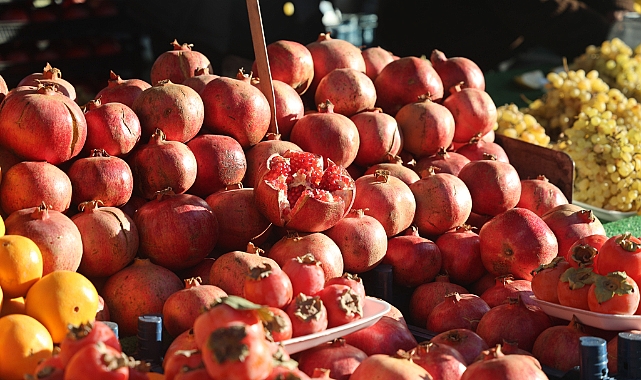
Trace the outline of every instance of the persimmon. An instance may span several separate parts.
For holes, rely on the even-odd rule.
[[[25,314],[25,304],[24,297],[18,297],[9,299],[8,297],[4,297],[0,311],[0,317],[3,317],[7,315],[16,314]]]
[[[10,315],[0,318],[0,358],[0,378],[5,379],[21,379],[24,375],[33,373],[39,362],[50,357],[53,351],[53,342],[49,333],[45,327],[35,319],[26,315],[17,314],[15,315]]]
[[[42,277],[43,271],[43,260],[41,252],[37,244],[30,238],[18,235],[5,235],[0,237],[0,285],[6,298],[24,297],[31,286]]]
[[[76,272],[62,270],[58,270],[45,275],[30,288],[25,299],[26,313],[41,322],[49,331],[55,343],[61,343],[68,331],[68,324],[76,326],[88,322],[94,321],[99,305],[98,294],[95,287],[86,277]]]
[[[594,283],[590,286],[587,298],[590,311],[608,314],[616,314],[631,315],[635,313],[639,305],[640,299],[639,288],[634,279],[626,274],[626,272],[612,272],[605,275],[597,275]]]
[[[0,236],[4,236],[6,231],[6,230],[3,218],[0,215]]]

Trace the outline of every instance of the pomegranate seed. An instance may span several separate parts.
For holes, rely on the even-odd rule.
[[[344,174],[341,166],[330,163],[329,167],[327,169],[324,173],[320,183],[319,187],[328,191],[333,191],[345,189],[353,184],[353,179],[348,175]]]
[[[306,152],[293,152],[289,151],[284,154],[284,156],[290,159],[291,172],[294,173],[303,178],[310,184],[314,186],[318,184],[322,178],[323,166],[322,158],[312,153]],[[304,177],[300,175],[304,173]]]
[[[287,198],[289,202],[290,206],[290,208],[293,208],[296,202],[302,195],[306,190],[305,186],[300,185],[290,188],[287,194]]]

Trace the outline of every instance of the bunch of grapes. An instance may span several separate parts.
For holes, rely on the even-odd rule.
[[[497,108],[497,122],[494,128],[496,133],[528,142],[536,145],[547,146],[550,144],[550,136],[547,135],[544,127],[538,122],[534,116],[522,112],[515,103],[510,103]]]

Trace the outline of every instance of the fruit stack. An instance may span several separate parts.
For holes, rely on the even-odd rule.
[[[498,110],[484,88],[483,74],[472,61],[434,51],[430,61],[416,57],[399,58],[380,48],[361,49],[325,34],[307,46],[287,40],[268,45],[276,102],[277,123],[270,129],[270,107],[252,74],[240,70],[236,79],[211,74],[208,59],[187,44],[173,43],[173,49],[159,56],[151,71],[152,84],[111,74],[107,86],[90,103],[81,107],[72,99],[73,89],[61,77],[38,73],[7,93],[0,107],[0,202],[8,235],[29,237],[42,253],[42,281],[55,273],[75,274],[92,285],[96,301],[90,316],[68,322],[77,327],[94,319],[116,321],[122,337],[135,336],[139,315],[161,314],[173,346],[165,356],[166,378],[233,379],[320,378],[363,379],[376,372],[391,380],[408,376],[478,379],[481,371],[492,371],[492,378],[546,378],[538,362],[564,370],[578,364],[567,356],[559,363],[534,350],[539,336],[561,336],[544,332],[559,327],[530,299],[532,271],[566,254],[575,241],[604,230],[590,212],[570,204],[559,188],[544,178],[521,178],[501,146],[493,142]],[[361,278],[383,264],[391,266],[395,283],[412,296],[412,310],[404,317],[395,306],[374,325],[289,357],[276,343],[356,323],[364,317],[368,299]],[[417,343],[404,319],[439,334],[433,341]],[[579,347],[577,334],[563,344],[546,340],[546,346]],[[57,345],[65,335],[43,323]],[[70,294],[56,293],[62,306]],[[97,317],[100,298],[105,303]],[[537,359],[523,353],[534,351]]]

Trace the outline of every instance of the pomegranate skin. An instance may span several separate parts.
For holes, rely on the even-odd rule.
[[[469,285],[480,279],[486,272],[481,258],[480,247],[480,237],[468,226],[462,226],[443,234],[436,239],[435,242],[442,254],[442,271],[445,271],[453,282],[465,286]]]
[[[488,349],[488,345],[479,335],[472,331],[467,329],[452,329],[438,334],[431,339],[430,343],[449,346],[457,350],[465,360],[464,364],[469,365],[476,361],[481,352]]]
[[[350,117],[360,112],[374,108],[376,101],[376,90],[372,81],[365,73],[351,68],[334,69],[326,75],[319,83],[314,98],[316,105],[328,99],[335,105],[334,112]]]
[[[30,86],[37,87],[42,84],[56,85],[57,91],[68,97],[72,100],[76,100],[76,92],[74,86],[69,82],[63,79],[61,71],[58,68],[52,67],[48,62],[42,72],[33,73],[28,75],[18,82],[17,87]]]
[[[299,94],[290,86],[280,81],[274,80],[272,84],[274,88],[274,93],[276,108],[276,119],[278,126],[278,131],[283,139],[288,140],[291,134],[291,131],[296,123],[305,115],[305,109],[303,101]],[[259,87],[259,81],[252,81],[254,85]]]
[[[455,131],[455,121],[450,111],[445,107],[432,100],[432,98],[420,98],[403,106],[395,116],[403,137],[403,149],[413,154],[418,158],[431,156],[437,153],[440,149],[450,147]]]
[[[245,152],[247,167],[243,181],[244,187],[255,188],[261,174],[260,169],[266,163],[268,158],[275,153],[282,155],[287,151],[303,151],[297,145],[289,141],[281,140],[279,135],[275,135],[270,133],[267,136],[267,140],[260,142]]]
[[[233,251],[225,253],[218,257],[211,266],[209,276],[209,283],[222,289],[230,295],[243,296],[243,292],[245,279],[249,274],[252,267],[268,264],[273,267],[279,267],[278,263],[270,258],[261,255],[265,252],[249,243],[246,251]]]
[[[338,380],[348,380],[350,376],[362,361],[367,358],[367,354],[359,349],[346,343],[344,339],[340,338],[333,341],[301,352],[298,358],[298,368],[311,377],[315,368],[325,368],[329,369],[331,378]]]
[[[582,238],[592,235],[606,235],[605,230],[601,222],[594,215],[591,210],[586,210],[578,206],[571,204],[562,204],[551,209],[541,217],[553,232],[557,238],[559,247],[558,254],[564,257],[570,262],[569,250],[576,241]]]
[[[343,337],[346,343],[358,348],[370,356],[377,354],[393,355],[400,349],[408,351],[416,346],[417,342],[406,325],[394,318],[383,316],[379,321],[368,327],[346,335]]]
[[[128,107],[132,107],[135,100],[144,90],[151,87],[152,85],[140,79],[130,79],[124,80],[118,75],[111,70],[107,86],[101,90],[96,94],[95,99],[100,99],[101,103],[105,104],[113,102],[118,102],[127,105]]]
[[[462,82],[468,87],[485,90],[485,79],[482,71],[474,61],[464,57],[453,57],[449,58],[441,51],[436,49],[431,52],[430,59],[432,65],[443,81],[444,90],[448,92],[450,88]]]
[[[430,380],[434,379],[424,368],[415,363],[408,357],[402,357],[393,355],[381,355],[380,354],[370,356],[361,363],[349,379],[351,380],[407,380],[417,379]]]
[[[460,143],[465,143],[480,133],[481,136],[491,132],[494,124],[496,123],[497,113],[496,107],[490,95],[484,91],[475,88],[455,86],[450,90],[450,95],[443,101],[443,105],[451,111],[457,127],[456,128],[453,141]]]
[[[371,166],[363,175],[371,174],[375,174],[376,170],[385,170],[389,171],[390,175],[395,177],[399,179],[403,182],[408,186],[420,179],[420,176],[416,172],[409,168],[399,163],[382,163]]]
[[[439,169],[437,173],[448,173],[457,176],[462,168],[471,161],[467,157],[455,152],[449,152],[444,149],[446,148],[440,148],[438,152],[434,155],[422,158],[418,160],[414,168],[414,169],[419,175],[430,168],[428,167],[435,167]]]
[[[394,60],[393,55],[388,51],[380,47],[369,47],[371,48],[364,49],[361,53],[364,59],[366,67],[366,74],[373,82],[378,75],[386,65]]]
[[[465,288],[457,284],[450,282],[448,275],[437,275],[433,282],[424,283],[416,287],[412,293],[409,304],[409,316],[412,324],[420,326],[425,326],[429,314],[436,305],[443,301],[446,295],[452,293],[456,292],[460,294],[469,293]]]
[[[475,331],[478,323],[482,316],[490,310],[490,306],[480,297],[472,294],[465,294],[453,293],[445,296],[445,299],[434,307],[428,316],[426,327],[429,331],[440,333],[454,329],[467,329]]]
[[[541,364],[565,372],[581,364],[580,352],[581,350],[580,338],[584,336],[590,336],[584,331],[583,327],[575,317],[568,326],[553,326],[543,331],[535,341],[532,351],[533,356],[539,360]]]
[[[350,117],[356,126],[359,132],[359,147],[357,155],[354,161],[355,164],[364,167],[369,167],[376,164],[387,162],[391,157],[395,156],[400,152],[402,141],[398,124],[394,118],[384,113],[379,108],[372,111],[364,111]]]
[[[171,43],[172,50],[164,52],[158,56],[152,65],[150,75],[152,84],[156,84],[160,81],[167,79],[175,83],[181,83],[189,77],[193,77],[196,69],[200,67],[206,67],[212,69],[209,59],[203,54],[197,51],[192,50],[192,45],[186,43],[180,44],[175,40]]]
[[[113,102],[111,103],[102,103],[101,100],[94,100],[89,102],[85,109],[85,116],[88,130],[86,142],[83,149],[84,152],[89,153],[94,149],[103,149],[111,156],[123,157],[129,153],[138,143],[140,139],[142,131],[138,117],[130,107],[122,103]]]
[[[361,54],[360,49],[348,42],[343,40],[331,38],[330,33],[321,33],[317,40],[306,45],[313,59],[314,73],[311,85],[309,89],[310,93],[314,94],[321,80],[329,73],[335,69],[344,68],[351,68],[365,73],[366,69],[365,62]]]
[[[516,207],[526,208],[534,212],[539,216],[541,216],[556,206],[569,203],[567,199],[560,189],[549,181],[543,174],[534,179],[525,179],[521,180],[521,195],[517,204]]]
[[[437,275],[440,270],[442,263],[442,256],[440,251],[436,244],[430,240],[419,236],[417,231],[411,229],[404,235],[394,237],[388,240],[387,251],[383,259],[382,263],[391,265],[392,269],[394,282],[399,285],[409,287],[417,286],[433,280]]]
[[[542,370],[540,363],[533,356],[516,354],[510,355],[504,355],[500,350],[500,345],[488,351],[484,351],[480,360],[470,365],[466,370],[460,380],[494,379],[492,380],[544,380],[549,378]]]
[[[492,274],[496,276],[511,274],[517,279],[532,280],[531,272],[541,265],[550,263],[558,254],[558,244],[555,235],[543,220],[527,209],[514,208],[498,215],[483,225],[479,233],[481,256],[485,268]]]
[[[458,176],[466,185],[471,195],[472,201],[472,211],[478,214],[494,216],[499,214],[516,206],[519,200],[521,192],[521,185],[520,178],[517,171],[511,164],[493,160],[485,159],[486,160],[473,161],[465,165],[460,171]]]
[[[290,86],[299,94],[304,94],[311,84],[314,74],[314,64],[312,56],[306,46],[294,41],[282,40],[278,40],[267,45],[267,51],[272,79],[280,81]],[[251,68],[254,73],[258,73],[255,61]]]
[[[219,77],[219,75],[211,74],[209,68],[200,67],[200,68],[195,69],[194,76],[186,79],[181,83],[193,89],[200,94],[206,85],[206,84]]]

